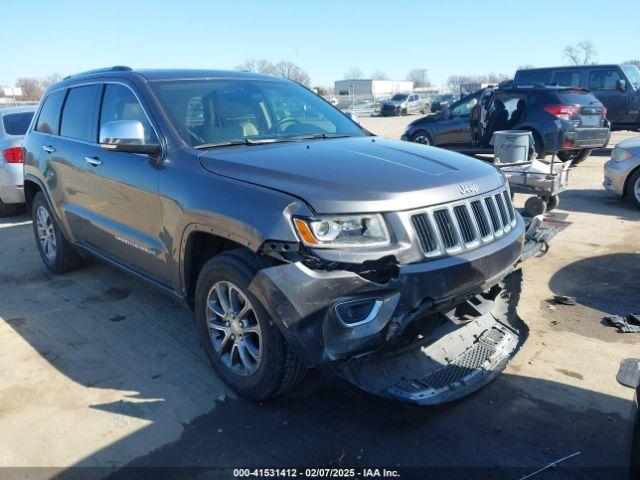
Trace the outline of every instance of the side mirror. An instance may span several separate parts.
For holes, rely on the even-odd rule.
[[[626,81],[621,79],[618,79],[616,82],[616,88],[622,92],[625,92],[627,88],[626,83]]]
[[[153,155],[157,154],[160,150],[160,145],[146,143],[145,138],[144,128],[141,122],[137,120],[119,120],[107,122],[100,128],[99,141],[101,149],[132,153],[139,153]]]

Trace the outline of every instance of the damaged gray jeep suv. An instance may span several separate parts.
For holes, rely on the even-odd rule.
[[[453,400],[480,388],[504,368],[526,335],[514,314],[520,287],[519,265],[526,231],[523,220],[513,207],[505,177],[489,164],[445,150],[374,137],[314,93],[295,83],[265,75],[216,71],[133,71],[127,67],[113,67],[68,77],[48,90],[24,140],[24,188],[39,252],[48,270],[60,274],[79,268],[86,257],[95,257],[143,278],[188,302],[194,309],[203,344],[216,372],[237,392],[254,400],[272,397],[295,385],[308,367],[324,365],[364,390],[399,400],[427,405]]]

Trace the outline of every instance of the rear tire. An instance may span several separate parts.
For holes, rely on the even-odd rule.
[[[563,162],[565,161],[572,160],[572,164],[576,165],[581,163],[585,160],[591,155],[592,149],[583,149],[579,150],[562,151],[558,152],[558,156]]]
[[[23,204],[6,204],[0,200],[0,217],[5,217],[14,216],[18,214],[23,209]]]
[[[50,271],[55,274],[63,274],[78,269],[83,263],[82,259],[69,242],[64,237],[58,225],[46,198],[42,192],[38,192],[35,196],[32,203],[32,212],[33,226],[36,243],[43,262]]]
[[[198,330],[206,352],[216,372],[228,385],[240,395],[251,400],[262,400],[274,397],[288,390],[303,378],[305,370],[298,356],[290,350],[289,346],[270,316],[257,298],[249,292],[249,286],[260,267],[256,259],[251,253],[240,250],[232,250],[218,255],[207,261],[199,275],[195,295],[195,310]]]
[[[637,169],[630,177],[627,186],[627,195],[628,199],[636,208],[640,209],[640,169]]]

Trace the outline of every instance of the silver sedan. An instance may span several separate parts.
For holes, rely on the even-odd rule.
[[[635,137],[623,141],[617,144],[612,152],[611,159],[604,164],[604,180],[603,184],[606,189],[614,192],[621,196],[626,197],[640,210],[640,137]]]
[[[23,178],[23,163],[22,140],[37,107],[36,105],[0,108],[0,216],[7,216],[16,214],[24,203]]]

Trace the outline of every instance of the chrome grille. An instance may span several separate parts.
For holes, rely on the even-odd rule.
[[[434,235],[431,229],[432,228],[429,221],[427,213],[421,213],[413,216],[411,220],[414,228],[418,234],[421,245],[424,252],[431,252],[437,249],[437,243]]]
[[[457,221],[460,228],[461,234],[465,243],[469,243],[476,239],[476,234],[471,222],[471,219],[466,205],[459,205],[454,207],[454,212]]]
[[[460,250],[468,250],[493,241],[510,231],[515,225],[517,221],[517,216],[510,197],[508,189],[504,188],[499,191],[443,206],[428,208],[410,214],[411,223],[423,252],[427,256],[435,256]]]
[[[438,210],[434,212],[434,217],[445,248],[452,248],[458,245],[457,237],[454,225],[448,210]]]
[[[491,231],[485,211],[482,205],[480,200],[477,200],[470,203],[474,214],[475,220],[479,228],[481,236],[484,238],[490,235]]]

